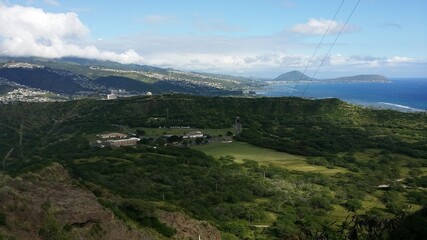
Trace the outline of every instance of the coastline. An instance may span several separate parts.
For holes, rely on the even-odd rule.
[[[337,98],[349,103],[379,109],[388,109],[406,112],[425,112],[427,108],[427,78],[397,78],[388,83],[369,82],[335,83],[310,83],[308,86],[307,83],[301,83],[297,85],[293,84],[274,84],[261,91],[257,91],[257,95],[265,97],[274,97],[289,96],[311,98],[316,99],[333,98]]]

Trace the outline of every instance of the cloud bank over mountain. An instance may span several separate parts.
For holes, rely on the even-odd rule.
[[[49,13],[39,8],[25,7],[17,5],[11,6],[0,5],[0,54],[11,56],[37,56],[49,58],[57,58],[67,56],[72,56],[117,61],[123,63],[141,62],[143,58],[132,49],[126,50],[121,53],[101,50],[91,43],[89,36],[90,31],[79,18],[77,14],[73,12],[61,13]]]

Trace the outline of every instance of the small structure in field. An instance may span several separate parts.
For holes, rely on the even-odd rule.
[[[188,138],[192,139],[199,138],[203,138],[204,136],[202,132],[200,131],[192,131],[190,132],[189,132],[183,136],[184,139]]]

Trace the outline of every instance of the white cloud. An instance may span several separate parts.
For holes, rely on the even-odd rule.
[[[97,46],[103,49],[118,50],[120,46],[124,45],[144,53],[145,64],[191,71],[204,71],[209,72],[269,77],[275,76],[290,70],[304,70],[317,44],[302,43],[299,39],[295,39],[285,34],[259,37],[247,36],[234,37],[218,36],[208,36],[156,35],[148,34],[118,39],[114,42],[108,41],[100,41]],[[353,75],[373,72],[387,75],[391,68],[401,67],[408,64],[403,62],[404,58],[362,55],[349,55],[344,51],[342,54],[334,54],[328,57],[319,70],[319,76],[323,76],[327,72],[343,71],[347,75]],[[309,73],[313,73],[323,59],[324,55],[320,54],[312,60],[308,69]],[[393,66],[391,62],[396,62],[401,61]]]
[[[0,18],[0,33],[3,37],[10,38],[20,38],[25,40],[31,38],[36,40],[42,38],[51,39],[60,38],[72,38],[85,36],[89,33],[89,29],[81,22],[76,13],[46,13],[40,9],[29,7],[24,7],[16,5],[11,7],[3,6],[1,7]]]
[[[102,59],[116,61],[125,63],[142,61],[142,57],[137,54],[134,50],[129,50],[119,54],[111,51],[102,51],[93,45],[89,44],[89,30],[80,20],[77,14],[72,12],[66,13],[49,13],[37,8],[18,6],[20,5],[10,6],[0,5],[0,55],[17,56],[37,56],[51,58],[57,58],[67,56],[71,56]]]
[[[176,53],[151,54],[147,59],[149,64],[165,67],[171,67],[183,70],[194,71],[202,71],[222,73],[238,74],[249,75],[256,74],[260,72],[267,72],[273,69],[276,71],[285,71],[282,69],[288,69],[288,70],[305,67],[307,63],[308,59],[306,56],[281,53],[262,53],[258,54],[248,53],[186,53],[182,54]]]
[[[407,57],[397,56],[387,58],[387,57],[360,56],[344,56],[340,54],[336,54],[329,57],[326,65],[328,65],[333,68],[334,67],[345,67],[350,69],[354,67],[359,68],[367,68],[371,69],[375,68],[394,67],[399,66],[403,67],[405,64],[409,64],[422,63],[422,61],[417,61],[416,59]]]
[[[416,61],[415,59],[406,57],[399,56],[395,56],[390,58],[389,58],[385,61],[388,63],[392,64],[407,63],[411,63]]]
[[[323,35],[328,29],[328,34],[336,34],[340,32],[342,28],[343,33],[347,32],[351,32],[357,29],[357,27],[355,26],[348,25],[344,26],[344,24],[339,22],[325,19],[317,19],[311,18],[313,19],[309,19],[307,23],[301,24],[297,24],[291,28],[291,32],[302,34],[311,35]]]

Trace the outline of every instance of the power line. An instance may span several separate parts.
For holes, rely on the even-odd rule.
[[[342,0],[342,1],[339,7],[335,13],[333,18],[325,32],[321,40],[317,46],[316,49],[311,57],[304,70],[301,74],[300,78],[295,85],[291,93],[291,97],[292,96],[295,91],[298,85],[298,84],[302,79],[312,61],[318,50],[322,44],[331,27],[331,26],[339,12],[345,1],[346,0]]]
[[[311,78],[309,82],[305,88],[301,95],[302,98],[304,95],[311,83],[314,78],[326,59],[329,55],[336,42],[340,36],[346,25],[358,6],[361,0],[358,0],[358,1],[354,7],[353,8],[350,14],[340,30],[337,36],[324,57]]]

